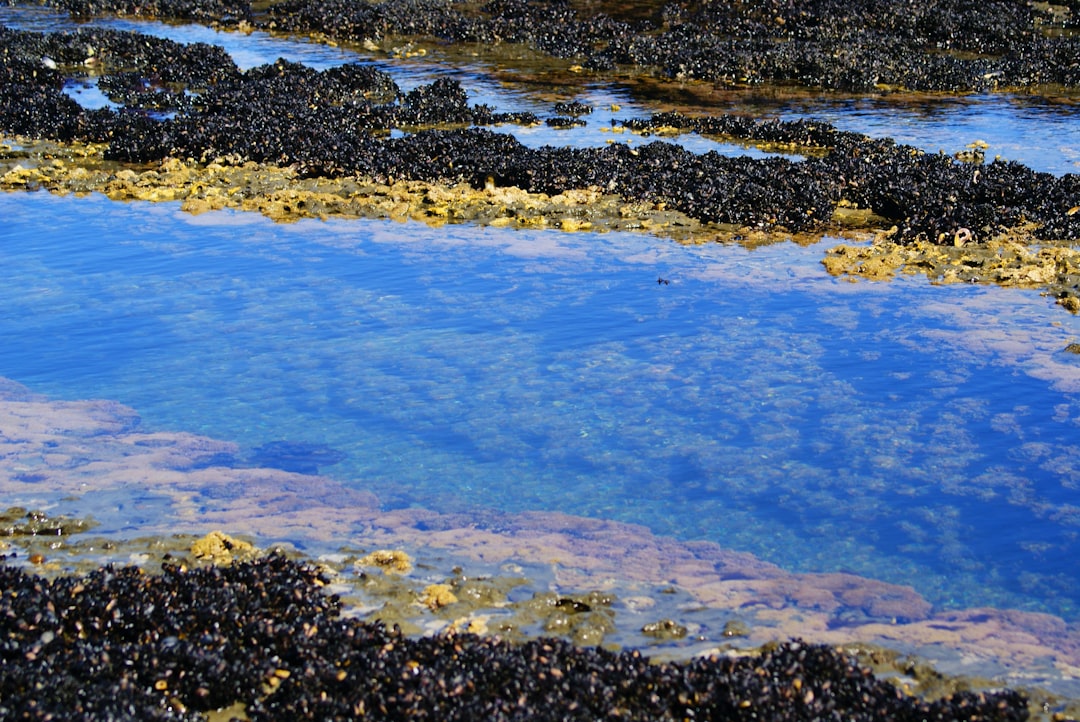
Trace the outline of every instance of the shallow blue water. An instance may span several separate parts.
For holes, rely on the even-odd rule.
[[[571,234],[356,221],[275,225],[259,216],[227,212],[190,217],[173,204],[138,204],[16,193],[0,195],[1,232],[0,373],[57,398],[110,398],[135,407],[148,428],[193,431],[241,443],[234,465],[254,463],[257,447],[274,442],[328,445],[346,457],[318,470],[376,493],[385,505],[446,509],[555,510],[634,522],[685,539],[710,539],[799,570],[846,571],[912,585],[942,607],[990,604],[1080,616],[1076,492],[1080,479],[1078,360],[1060,350],[1080,336],[1078,322],[1034,293],[965,286],[931,287],[920,279],[857,285],[828,278],[819,265],[822,248],[684,246],[633,234]]]
[[[547,509],[629,521],[684,539],[709,539],[797,570],[842,571],[913,585],[939,607],[990,605],[1047,611],[1079,619],[1080,358],[1061,350],[1080,339],[1080,323],[1035,293],[963,286],[931,287],[922,279],[854,285],[824,275],[820,248],[683,247],[654,237],[428,227],[366,221],[306,222],[285,226],[235,212],[189,217],[172,204],[150,205],[16,193],[1,195],[0,373],[57,398],[109,397],[136,408],[149,428],[191,431],[241,443],[234,465],[274,462],[260,447],[278,442],[324,445],[345,456],[319,454],[319,471],[376,493],[387,507],[419,506],[458,511]],[[843,127],[951,153],[980,138],[997,154],[1056,174],[1077,170],[1080,133],[1074,105],[994,95],[911,104],[829,99],[757,109],[783,117],[817,116]],[[321,68],[351,61],[378,62],[406,89],[452,71],[477,103],[550,114],[552,96],[492,81],[482,70],[376,58],[270,36],[111,20],[107,25],[226,46],[243,68],[285,57]],[[643,141],[604,133],[608,112],[597,112],[581,130],[504,128],[530,145]],[[621,89],[583,85],[566,93],[602,108],[619,103],[619,118],[646,116],[653,108]],[[0,8],[0,20],[42,30],[70,24],[48,11]],[[679,140],[695,150],[745,151],[689,135]],[[103,102],[90,83],[70,91],[89,105]]]
[[[892,102],[886,97],[874,99],[837,99],[821,98],[812,103],[793,103],[780,106],[777,112],[782,116],[812,117],[830,122],[840,128],[879,137],[887,137],[932,152],[956,153],[977,140],[987,143],[986,157],[988,161],[999,155],[1003,160],[1017,160],[1038,170],[1058,174],[1080,172],[1080,105],[1077,98],[1050,100],[1036,96],[987,94],[958,97],[929,98],[917,103]]]

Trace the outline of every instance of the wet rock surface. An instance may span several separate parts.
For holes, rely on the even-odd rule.
[[[0,537],[33,536],[62,536],[89,531],[96,525],[92,519],[75,519],[61,515],[57,516],[38,510],[30,510],[20,507],[10,507],[0,513]]]
[[[285,0],[257,13],[248,2],[165,0],[136,4],[125,0],[59,0],[53,4],[77,16],[109,13],[251,25],[297,33],[319,33],[342,40],[377,41],[389,36],[428,37],[450,42],[486,45],[521,44],[554,57],[578,60],[584,68],[604,71],[632,67],[672,79],[697,79],[737,85],[780,82],[857,92],[895,86],[912,90],[965,91],[1046,84],[1077,85],[1080,74],[1073,60],[1080,50],[1076,37],[1047,31],[1076,27],[1076,8],[1073,4],[1044,5],[1004,0],[988,3],[954,0],[925,7],[889,0],[853,4],[827,0],[800,3],[768,2],[647,4],[631,14],[618,2],[599,7],[569,1],[497,0],[490,2],[439,0],[384,0],[380,2],[346,2],[342,0]]]
[[[636,652],[614,652],[543,638],[518,644],[459,632],[413,639],[385,626],[342,617],[340,599],[323,591],[328,580],[314,567],[273,555],[252,562],[195,568],[167,562],[159,575],[131,567],[105,567],[83,576],[62,576],[48,580],[7,564],[0,566],[0,629],[3,633],[0,717],[26,719],[202,719],[210,711],[233,707],[252,720],[356,718],[387,719],[595,719],[611,716],[645,721],[688,718],[809,720],[829,716],[855,720],[1027,720],[1027,701],[1016,692],[959,692],[932,702],[908,695],[837,650],[796,641],[771,646],[758,656],[708,656],[683,663],[653,663]]]

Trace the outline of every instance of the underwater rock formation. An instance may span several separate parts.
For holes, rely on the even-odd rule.
[[[309,474],[317,474],[320,466],[327,466],[339,463],[347,457],[344,453],[325,445],[313,443],[280,440],[263,444],[255,449],[249,461],[254,466],[276,468],[296,473]]]

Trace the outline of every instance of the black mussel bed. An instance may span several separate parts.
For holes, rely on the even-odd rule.
[[[0,719],[51,720],[197,720],[225,707],[250,720],[352,719],[513,720],[821,720],[1025,720],[1029,715],[1026,698],[1013,691],[959,692],[933,702],[910,696],[833,648],[794,641],[774,645],[753,656],[707,656],[684,662],[653,662],[636,651],[615,652],[545,637],[520,643],[462,633],[413,638],[381,625],[342,616],[341,600],[323,591],[325,580],[314,566],[273,555],[224,567],[165,564],[159,575],[133,567],[106,566],[85,575],[45,579],[10,564],[0,564]]]
[[[927,153],[904,144],[837,129],[824,122],[759,120],[737,115],[690,117],[673,111],[621,122],[639,134],[671,129],[805,151],[807,158],[756,158],[694,153],[672,142],[654,141],[636,149],[619,142],[602,148],[528,147],[501,126],[540,123],[533,112],[500,112],[486,105],[471,105],[459,81],[446,77],[403,93],[388,73],[358,63],[321,71],[283,60],[241,72],[223,49],[104,29],[40,33],[0,29],[4,58],[0,73],[0,132],[36,138],[106,144],[105,159],[143,165],[168,158],[245,161],[295,168],[301,177],[365,176],[380,182],[407,180],[505,187],[552,195],[586,187],[676,211],[703,223],[782,232],[827,232],[839,207],[867,210],[878,228],[894,227],[893,242],[977,243],[1019,228],[1035,239],[1065,241],[1080,239],[1080,176],[1039,173],[1017,162]],[[557,58],[575,58],[594,68],[634,67],[670,77],[739,82],[784,82],[861,92],[888,85],[912,90],[971,91],[992,87],[1077,86],[1077,40],[1068,34],[1046,35],[1042,26],[1067,22],[1016,3],[950,3],[920,12],[888,2],[838,8],[822,3],[732,9],[721,3],[703,3],[697,12],[667,10],[659,27],[579,14],[567,3],[494,2],[481,6],[427,2],[337,3],[311,0],[279,3],[256,17],[249,7],[160,3],[136,8],[144,15],[235,23],[356,40],[397,34],[473,43],[524,43]],[[85,109],[63,91],[65,82],[90,72],[99,76],[98,86],[119,108]],[[64,8],[76,15],[137,11],[120,4],[75,3]],[[581,125],[580,109],[567,104],[546,122],[554,128]],[[844,68],[813,68],[808,56],[841,64]]]

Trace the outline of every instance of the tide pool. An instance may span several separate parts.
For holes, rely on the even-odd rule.
[[[1080,339],[1078,321],[1034,292],[957,285],[934,287],[921,278],[855,284],[827,276],[819,262],[829,241],[810,247],[683,246],[650,236],[512,230],[343,220],[276,225],[262,217],[228,212],[189,216],[175,204],[122,204],[103,199],[3,193],[0,374],[56,399],[112,399],[137,410],[143,429],[190,432],[237,443],[239,451],[212,459],[219,466],[306,466],[353,489],[373,492],[384,509],[424,508],[485,518],[485,512],[553,511],[643,525],[657,534],[718,543],[796,571],[845,572],[913,587],[939,609],[994,606],[1080,617],[1078,576],[1080,357],[1063,350]]]

